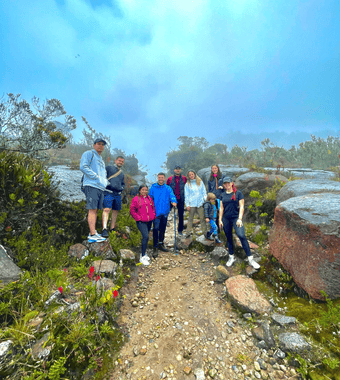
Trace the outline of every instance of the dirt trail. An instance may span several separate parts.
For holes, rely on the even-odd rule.
[[[286,359],[275,359],[274,350],[262,350],[256,347],[249,322],[237,313],[225,299],[224,286],[214,283],[214,266],[206,254],[188,251],[182,254],[172,252],[166,253],[160,252],[159,257],[148,267],[138,266],[138,278],[123,289],[125,296],[118,323],[126,329],[130,338],[122,349],[114,371],[110,378],[116,380],[130,379],[135,380],[143,379],[152,380],[165,379],[169,380],[238,379],[272,379],[289,378],[295,375],[295,370],[288,367]]]

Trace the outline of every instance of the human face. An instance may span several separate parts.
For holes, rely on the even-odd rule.
[[[179,176],[181,173],[181,168],[177,168],[173,170],[175,171],[174,172],[176,176]]]
[[[210,199],[210,203],[213,204],[215,204],[215,199]]]
[[[196,176],[195,173],[190,171],[188,174],[190,180],[194,180]]]
[[[123,158],[117,158],[115,161],[116,166],[119,168],[121,168],[123,165],[125,161]]]
[[[218,167],[214,165],[211,167],[211,170],[213,174],[217,174],[218,172]]]
[[[163,185],[165,181],[165,176],[163,175],[158,175],[157,179],[158,177],[158,183],[159,185]]]
[[[233,191],[232,186],[233,188],[233,182],[226,182],[222,184],[224,185],[223,186],[227,192],[231,192]]]
[[[102,142],[97,142],[97,143],[93,145],[93,147],[100,156],[101,154],[104,150],[105,148],[105,144]]]
[[[142,187],[140,190],[140,195],[144,197],[147,196],[148,192],[148,188],[146,187]]]

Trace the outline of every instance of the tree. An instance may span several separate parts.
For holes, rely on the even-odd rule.
[[[29,103],[25,100],[20,100],[20,94],[15,95],[8,93],[6,99],[0,99],[0,151],[9,150],[23,153],[36,157],[43,151],[50,149],[62,149],[71,136],[71,131],[76,128],[76,121],[72,116],[67,114],[63,106],[59,100],[55,99],[48,99],[41,104],[39,98],[35,97],[32,98],[32,110]],[[53,120],[65,114],[64,123]]]

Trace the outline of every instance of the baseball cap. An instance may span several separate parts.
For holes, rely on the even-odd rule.
[[[97,138],[97,140],[96,138],[93,144],[100,143],[98,142],[103,142],[105,146],[107,144],[105,140],[101,138]]]

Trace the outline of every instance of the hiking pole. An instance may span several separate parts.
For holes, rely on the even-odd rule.
[[[175,252],[177,252],[176,237],[176,216],[175,207],[173,208],[174,210],[174,225],[175,241]]]

